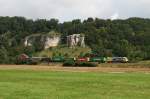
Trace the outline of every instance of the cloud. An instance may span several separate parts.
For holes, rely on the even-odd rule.
[[[138,17],[150,17],[150,11],[147,9],[150,9],[150,1],[148,0],[0,0],[0,16],[23,16],[29,18],[37,19],[38,18],[44,18],[48,19],[53,18],[58,18],[61,22],[79,18],[81,19],[85,19],[89,17],[94,17],[105,18],[113,18],[111,19],[119,18]]]
[[[109,19],[114,20],[119,18],[119,14],[118,13],[114,13],[111,17],[111,18]]]

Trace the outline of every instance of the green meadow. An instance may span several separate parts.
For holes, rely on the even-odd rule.
[[[148,73],[104,73],[84,72],[60,72],[50,71],[46,71],[18,70],[0,70],[0,99],[146,99],[150,98],[150,74]]]

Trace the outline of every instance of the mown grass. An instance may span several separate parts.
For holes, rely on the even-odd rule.
[[[88,72],[84,73],[78,72],[61,72],[43,71],[11,70],[0,70],[0,99],[148,99],[150,95],[150,74],[140,73],[119,73],[121,74],[115,73],[96,73]]]

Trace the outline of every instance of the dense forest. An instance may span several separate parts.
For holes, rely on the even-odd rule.
[[[30,55],[35,52],[42,50],[42,49],[33,48],[29,47],[24,47],[23,45],[23,41],[25,37],[31,35],[31,34],[42,33],[47,33],[51,31],[55,31],[61,33],[62,37],[65,37],[70,34],[80,33],[84,33],[86,37],[86,43],[93,51],[94,52],[102,56],[125,56],[134,61],[137,60],[137,61],[142,60],[146,60],[150,59],[150,19],[138,18],[131,18],[124,20],[111,20],[107,19],[107,20],[96,18],[89,18],[85,20],[81,21],[80,19],[76,19],[69,22],[60,23],[59,20],[55,19],[45,20],[47,19],[39,19],[35,20],[27,19],[23,17],[0,17],[0,63],[3,64],[7,64],[7,63],[11,64],[15,63],[16,59],[17,56],[22,53],[26,53],[26,54]],[[61,43],[65,43],[65,41]]]

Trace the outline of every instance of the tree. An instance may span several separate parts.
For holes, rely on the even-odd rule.
[[[9,58],[7,50],[3,47],[0,49],[0,64],[8,64],[9,62]]]
[[[46,34],[50,31],[56,31],[61,33],[62,40],[62,44],[66,44],[66,36],[69,35],[73,34],[82,33],[85,35],[85,39],[86,45],[90,47],[93,51],[97,52],[99,55],[104,56],[126,56],[130,58],[131,59],[141,60],[146,59],[150,59],[150,46],[149,48],[150,42],[150,19],[138,18],[131,18],[124,20],[107,20],[96,18],[95,19],[90,17],[82,22],[81,19],[76,19],[71,21],[60,23],[59,24],[59,20],[55,19],[48,19],[50,20],[42,19],[35,20],[29,19],[27,19],[23,17],[0,17],[0,43],[1,57],[5,58],[8,62],[12,62],[17,55],[23,53],[32,54],[38,51],[42,51],[44,46],[43,43],[39,41],[41,40],[37,40],[35,46],[33,47],[28,48],[24,48],[23,45],[25,37],[34,34]],[[2,53],[5,52],[6,54]]]

